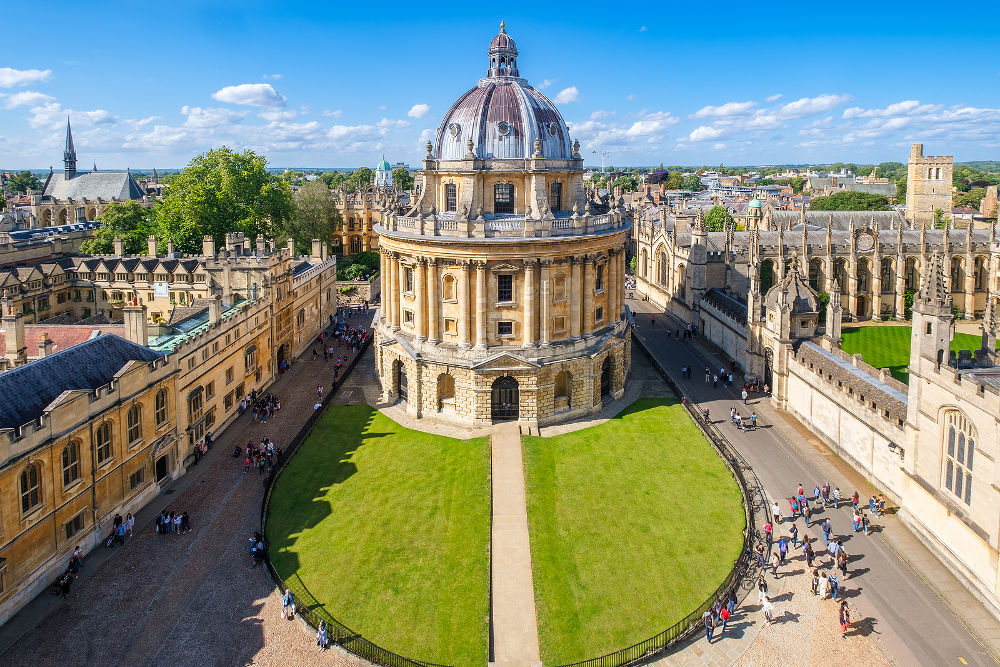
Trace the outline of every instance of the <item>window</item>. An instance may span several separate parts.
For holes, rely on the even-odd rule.
[[[945,422],[946,454],[945,461],[944,486],[967,505],[971,504],[972,471],[975,442],[975,432],[972,425],[963,414],[957,411],[950,411],[946,413]]]
[[[408,310],[404,310],[403,315],[403,320],[405,325],[413,326],[414,320],[414,316],[413,311]]]
[[[245,371],[248,373],[252,371],[256,366],[256,347],[252,345],[245,349]]]
[[[160,426],[166,422],[167,416],[167,393],[165,389],[161,389],[155,396],[154,405],[154,419],[157,426]]]
[[[76,534],[82,530],[84,526],[84,513],[81,512],[65,524],[65,532],[67,540],[72,538]]]
[[[40,469],[38,465],[29,465],[21,474],[20,483],[21,501],[22,513],[26,514],[41,505],[42,500],[40,482]]]
[[[550,184],[550,189],[549,206],[552,211],[557,211],[562,210],[562,203],[561,199],[562,185],[561,181]]]
[[[454,184],[445,184],[445,211],[457,211],[457,186]]]
[[[604,264],[600,264],[596,266],[595,281],[595,291],[599,291],[604,289]]]
[[[413,273],[413,267],[405,267],[404,272],[404,291],[408,293],[412,293],[414,288]]]
[[[452,301],[456,299],[456,281],[453,275],[449,274],[445,274],[443,281],[443,300],[448,301]]]
[[[457,333],[457,322],[455,319],[447,318],[444,321],[444,332],[447,334],[453,335]]]
[[[299,309],[297,316],[297,326],[302,327],[305,322],[305,313],[304,309]]]
[[[235,368],[231,367],[226,370],[225,375],[225,380],[227,385],[233,382],[234,376],[234,369]]]
[[[598,307],[595,311],[595,322],[603,322],[604,318],[604,311],[603,307]]]
[[[205,398],[210,399],[214,397],[214,380],[205,385]]]
[[[141,437],[141,407],[138,405],[134,405],[127,411],[127,442],[130,444],[137,442]]]
[[[233,408],[234,402],[234,392],[229,392],[224,399],[224,410],[228,411]]]
[[[62,463],[64,487],[67,487],[80,478],[79,463],[79,443],[76,441],[72,441],[62,450]]]
[[[189,418],[189,422],[195,422],[201,419],[203,406],[203,390],[199,387],[190,394],[188,398]]]
[[[130,491],[134,491],[143,484],[144,480],[145,466],[132,473],[129,477],[129,485]]]
[[[214,425],[215,421],[215,409],[214,407],[207,411],[205,418],[204,425],[206,429],[210,428]]]
[[[240,383],[242,384],[238,385],[235,391],[235,395],[241,400],[246,396],[244,383]]]
[[[513,336],[513,321],[499,321],[497,325],[498,327],[497,331],[499,336]]]
[[[95,434],[96,457],[98,465],[102,465],[111,459],[111,424],[108,422],[104,422],[96,429]]]
[[[508,302],[513,301],[513,276],[509,274],[502,274],[497,276],[497,300],[501,302]]]
[[[494,213],[501,214],[514,214],[514,186],[511,184],[496,184],[494,187]]]

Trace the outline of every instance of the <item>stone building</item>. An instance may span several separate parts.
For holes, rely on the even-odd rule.
[[[912,144],[908,164],[908,170],[906,200],[906,218],[914,227],[933,226],[935,210],[941,210],[946,220],[951,218],[953,185],[953,156],[924,156],[922,144]]]
[[[404,215],[389,214],[377,228],[382,259],[382,310],[376,325],[376,365],[386,400],[403,400],[410,415],[476,427],[513,418],[531,428],[599,410],[604,402],[621,396],[630,365],[629,330],[624,318],[624,245],[630,222],[620,202],[598,203],[590,199],[583,182],[583,159],[555,105],[519,76],[517,47],[502,27],[489,46],[487,76],[454,103],[439,126],[434,144],[429,141],[420,179],[423,184],[413,208]]]

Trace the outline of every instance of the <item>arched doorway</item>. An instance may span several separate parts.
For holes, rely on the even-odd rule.
[[[602,398],[611,394],[612,388],[612,371],[611,358],[609,354],[602,363],[600,391]]]
[[[769,389],[773,390],[773,351],[769,348],[765,350],[764,357],[764,365],[763,382],[767,385]]]
[[[286,343],[281,345],[278,349],[277,354],[277,363],[281,366],[287,357],[287,352],[288,344]]]
[[[519,385],[515,378],[508,376],[496,378],[492,385],[491,400],[491,414],[493,421],[517,420],[519,416]]]
[[[407,401],[407,379],[405,366],[402,361],[396,361],[397,379],[397,386],[396,386],[398,398],[402,401]]]
[[[866,296],[862,295],[857,295],[857,311],[856,316],[858,320],[866,320],[870,319],[869,307],[869,303]]]

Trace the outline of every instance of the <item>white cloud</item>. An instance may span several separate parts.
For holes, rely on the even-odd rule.
[[[677,118],[675,118],[668,112],[655,112],[644,116],[643,118],[633,123],[625,133],[628,137],[644,137],[659,134],[666,130],[666,128],[679,122]]]
[[[800,118],[828,111],[851,101],[852,97],[848,95],[826,94],[811,98],[805,97],[781,106],[778,113],[784,118]]]
[[[725,129],[719,127],[709,126],[700,126],[691,132],[688,139],[694,142],[718,138],[722,136],[726,133]]]
[[[860,107],[851,107],[844,110],[842,118],[847,119],[865,117],[893,117],[931,112],[941,109],[941,105],[921,105],[919,101],[915,100],[905,100],[900,102],[888,105],[885,109],[864,109]]]
[[[222,102],[251,106],[275,107],[284,105],[286,101],[285,97],[281,95],[269,84],[256,83],[256,84],[247,83],[231,86],[227,86],[212,94],[212,98]]]
[[[297,110],[274,108],[263,111],[258,114],[259,117],[272,122],[292,120],[300,114]]]
[[[590,120],[598,120],[606,118],[615,115],[616,112],[612,111],[596,110],[590,114]]]
[[[321,115],[324,117],[340,118],[342,114],[342,110],[324,110]]]
[[[383,117],[376,125],[378,128],[385,129],[402,128],[407,127],[411,124],[407,121],[403,120],[390,119]]]
[[[413,105],[409,111],[408,110],[407,116],[413,118],[422,118],[429,112],[431,107],[427,104],[422,103]]]
[[[576,86],[571,86],[560,91],[554,99],[554,102],[558,104],[565,104],[575,102],[580,99],[580,93]]]
[[[234,110],[222,108],[207,108],[183,106],[180,112],[187,117],[184,123],[184,127],[195,128],[211,128],[236,124],[250,112],[240,110]]]
[[[692,116],[692,118],[716,117],[726,117],[739,115],[743,115],[749,112],[757,103],[753,101],[748,101],[744,102],[729,102],[719,106],[706,106],[696,112]]]
[[[277,74],[269,74],[271,75],[266,74],[262,75],[262,78],[276,80],[282,79],[283,75],[279,73],[275,73]]]
[[[38,105],[54,101],[55,97],[34,91],[22,91],[24,92],[15,93],[5,98],[4,103],[5,108],[10,109],[22,106]]]
[[[713,148],[717,150],[722,150],[726,149],[727,145],[728,144],[720,142],[718,143],[713,144]]]
[[[51,102],[31,108],[31,116],[28,121],[32,128],[42,128],[57,129],[65,125],[66,117],[70,116],[74,125],[80,126],[116,123],[118,119],[109,112],[101,109],[86,111],[81,111],[63,108],[59,102]]]
[[[544,79],[541,83],[536,86],[540,90],[544,90],[548,88],[554,84],[558,79]]]
[[[37,69],[19,70],[7,67],[0,67],[0,87],[11,87],[35,82],[46,81],[51,75],[52,69],[39,70]]]
[[[784,94],[774,94],[765,98],[765,102],[770,103],[772,103],[782,98]]]

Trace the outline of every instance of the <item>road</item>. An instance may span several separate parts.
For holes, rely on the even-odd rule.
[[[818,523],[829,516],[835,533],[841,536],[851,560],[846,587],[861,592],[852,602],[863,616],[875,618],[875,630],[900,664],[945,665],[993,665],[997,662],[940,597],[905,563],[890,544],[893,532],[875,533],[868,537],[851,531],[850,494],[857,488],[864,499],[871,495],[869,487],[861,486],[857,475],[836,467],[828,451],[824,454],[805,442],[776,410],[758,397],[747,406],[739,406],[744,416],[754,409],[763,420],[764,427],[751,432],[740,431],[728,423],[730,406],[740,403],[741,379],[729,390],[705,382],[703,368],[728,367],[728,361],[695,343],[666,337],[666,325],[678,326],[657,311],[655,328],[650,326],[650,304],[630,299],[629,306],[637,315],[637,327],[632,331],[695,404],[708,409],[717,427],[756,470],[769,496],[778,498],[788,524],[788,499],[802,482],[810,496],[813,486],[827,480],[840,487],[847,502],[838,509],[820,510],[809,532],[823,542]],[[690,380],[680,379],[680,367],[688,363],[695,369]],[[895,522],[894,530],[898,533],[900,521],[888,516],[884,522]],[[806,534],[801,519],[797,522],[801,535]]]

